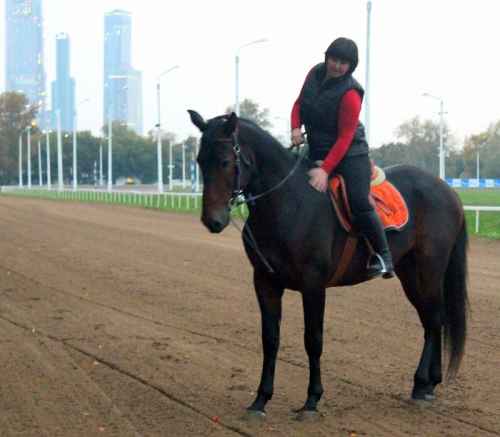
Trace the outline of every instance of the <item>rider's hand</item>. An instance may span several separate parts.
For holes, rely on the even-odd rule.
[[[292,144],[295,146],[298,146],[304,143],[304,138],[300,128],[296,128],[292,130],[291,137]]]
[[[328,184],[328,173],[324,170],[320,167],[312,169],[308,172],[310,179],[309,181],[310,185],[320,192],[326,192]]]

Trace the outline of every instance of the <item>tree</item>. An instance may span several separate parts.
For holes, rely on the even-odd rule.
[[[248,98],[243,100],[240,104],[240,116],[254,122],[259,126],[264,129],[268,129],[272,127],[272,124],[270,120],[270,112],[268,108],[261,109],[258,103]],[[226,113],[230,113],[234,111],[234,106],[230,106],[226,109]]]
[[[476,177],[477,165],[477,154],[479,151],[480,163],[480,177],[485,178],[500,178],[500,120],[489,126],[487,130],[471,136],[467,137],[465,142],[463,155],[465,167],[464,170],[464,177]]]
[[[399,164],[411,164],[427,170],[436,175],[439,173],[439,125],[429,120],[421,121],[419,117],[415,117],[400,125],[396,131],[396,136],[399,141],[395,143],[384,144],[378,149],[373,150],[371,154],[380,166],[385,166]],[[455,140],[449,133],[447,126],[444,127],[445,150],[449,158],[455,159],[456,153],[454,149]],[[456,176],[449,172],[449,162],[447,162],[447,176]]]
[[[15,182],[18,176],[18,152],[19,136],[26,128],[32,124],[36,117],[37,113],[37,109],[35,105],[29,105],[29,102],[25,95],[17,92],[7,92],[0,95],[0,184],[10,184]],[[33,141],[34,145],[36,143],[39,132],[34,125],[32,129]],[[34,155],[34,147],[32,151]]]

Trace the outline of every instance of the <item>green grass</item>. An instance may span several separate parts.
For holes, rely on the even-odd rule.
[[[178,196],[165,193],[161,195],[155,194],[139,194],[123,192],[109,192],[81,191],[75,192],[69,191],[59,192],[55,190],[49,191],[32,189],[28,189],[2,193],[2,195],[22,196],[36,198],[44,198],[59,201],[74,201],[92,203],[118,204],[133,207],[151,208],[171,212],[195,214],[199,215],[201,210],[201,196]],[[475,234],[476,213],[472,211],[467,211],[466,216],[469,234],[496,239],[500,239],[500,212],[480,212],[480,222],[479,233]],[[500,189],[456,189],[464,205],[476,206],[480,205],[487,206],[500,206]],[[239,217],[239,213],[236,209],[232,215]],[[241,212],[246,215],[245,206]]]
[[[106,192],[80,191],[77,192],[67,191],[60,192],[56,190],[51,191],[34,189],[30,190],[17,190],[10,192],[5,192],[1,195],[10,196],[16,196],[47,199],[59,201],[72,201],[92,203],[96,203],[117,204],[132,207],[152,208],[167,211],[185,213],[199,213],[201,209],[201,197],[197,196],[177,196],[166,193],[161,195],[155,194],[141,194],[122,192],[116,192],[110,193]]]
[[[500,239],[500,212],[480,212],[479,219],[479,233],[475,234],[476,213],[473,211],[466,211],[466,217],[469,234],[495,239]],[[500,206],[500,189],[458,189],[456,190],[464,205],[475,206]]]

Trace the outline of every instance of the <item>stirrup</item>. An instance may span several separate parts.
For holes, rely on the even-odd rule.
[[[370,257],[367,263],[366,267],[369,273],[369,277],[373,278],[376,277],[381,276],[385,279],[388,279],[394,277],[394,272],[388,269],[386,263],[381,255],[375,252]],[[376,261],[373,263],[372,261],[374,257]]]

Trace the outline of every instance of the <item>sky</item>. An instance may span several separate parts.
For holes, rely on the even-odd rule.
[[[291,109],[310,67],[323,60],[326,47],[340,35],[357,41],[360,53],[360,63],[353,76],[365,85],[367,0],[309,0],[303,1],[243,0],[140,0],[44,0],[45,50],[48,91],[55,76],[55,34],[67,32],[71,38],[72,74],[76,81],[77,102],[90,99],[77,108],[79,129],[89,129],[97,133],[102,125],[103,44],[104,14],[114,9],[124,9],[132,13],[132,65],[143,72],[143,108],[145,133],[157,123],[156,82],[160,73],[175,65],[180,67],[162,77],[162,125],[166,130],[174,132],[179,140],[198,132],[190,122],[186,110],[195,109],[207,118],[222,114],[235,100],[235,56],[241,46],[256,39],[267,38],[267,42],[240,49],[240,100],[250,98],[270,110],[273,133],[282,135],[287,131]],[[373,0],[371,25],[370,126],[371,147],[377,147],[395,139],[395,128],[414,116],[439,121],[439,101],[421,96],[425,91],[443,99],[446,121],[461,146],[464,137],[485,130],[490,123],[500,120],[500,25],[500,0],[418,0]],[[5,30],[0,33],[0,64],[5,62]],[[5,91],[5,68],[0,68],[0,92]],[[0,0],[0,22],[4,28],[5,0]]]

